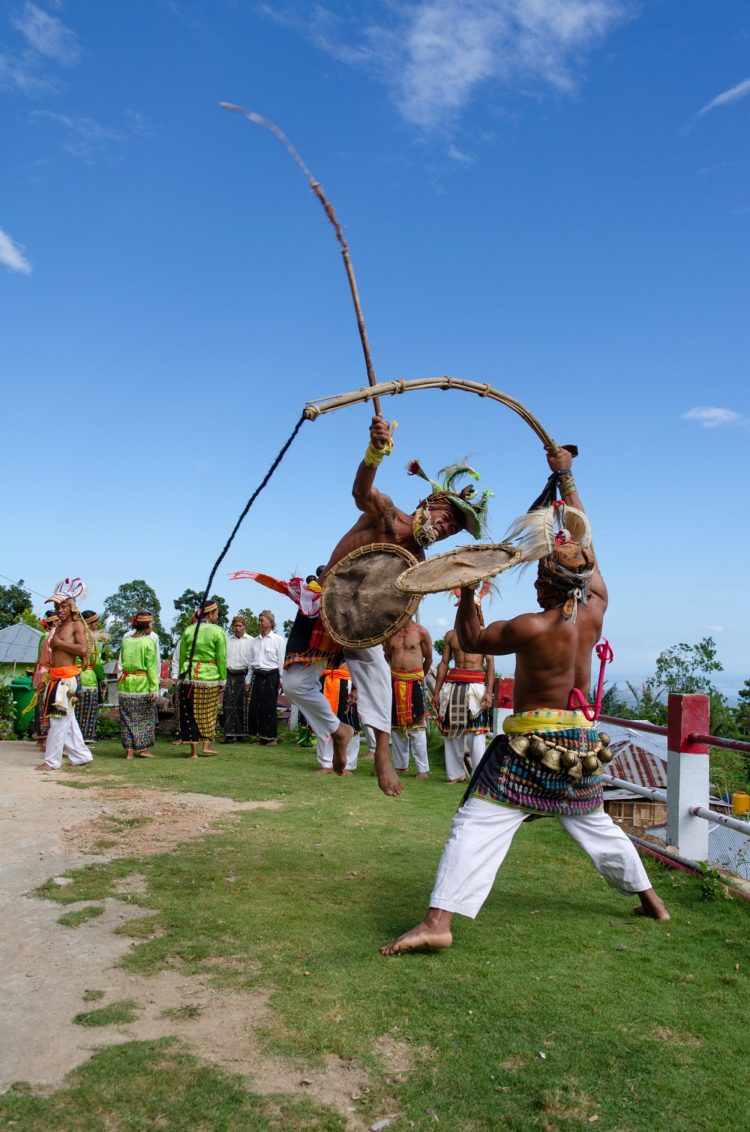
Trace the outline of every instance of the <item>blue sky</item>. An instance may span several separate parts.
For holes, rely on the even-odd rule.
[[[219,108],[224,99],[268,116],[285,131],[331,198],[350,244],[377,374],[381,380],[445,373],[491,384],[524,402],[556,440],[578,442],[577,477],[612,598],[607,623],[618,681],[647,675],[662,648],[714,636],[730,693],[749,675],[746,583],[749,546],[743,505],[747,480],[750,217],[750,9],[731,0],[438,0],[307,3],[236,0],[133,0],[129,3],[0,2],[0,94],[3,170],[0,198],[0,358],[4,375],[5,532],[0,572],[44,595],[65,573],[84,576],[94,608],[121,583],[141,576],[155,587],[169,625],[173,599],[188,586],[200,588],[234,521],[309,400],[357,388],[366,380],[348,288],[333,234],[300,172],[272,135]],[[251,512],[219,573],[231,607],[267,605],[269,592],[225,578],[230,569],[259,569],[283,577],[315,568],[356,516],[349,491],[366,439],[369,411],[360,405],[305,425],[278,473]],[[381,467],[380,485],[409,510],[421,494],[403,466],[417,455],[429,472],[468,455],[492,490],[491,529],[496,539],[539,491],[547,474],[543,450],[533,432],[508,410],[461,393],[429,392],[383,402],[387,415],[398,420],[396,453]],[[509,616],[530,607],[529,575],[505,579],[488,615]],[[423,622],[438,637],[453,618],[451,602],[436,596],[423,604]],[[272,598],[278,617],[291,616],[291,604]]]

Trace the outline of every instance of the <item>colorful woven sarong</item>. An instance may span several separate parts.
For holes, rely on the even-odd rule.
[[[139,751],[149,749],[155,743],[156,706],[148,694],[119,692],[118,697],[121,741],[124,748]]]
[[[463,801],[473,796],[542,816],[579,816],[601,810],[603,803],[602,779],[598,773],[574,778],[562,771],[556,771],[533,759],[517,753],[511,745],[514,736],[550,736],[559,747],[577,752],[581,757],[594,751],[601,740],[599,734],[581,712],[552,709],[539,709],[507,717],[503,725],[505,733],[496,737],[490,745],[471,779]]]
[[[464,734],[487,734],[490,730],[489,710],[481,708],[481,700],[486,690],[486,673],[482,670],[466,670],[450,669],[446,676],[446,685],[451,685],[447,690],[447,702],[438,723],[441,732],[447,738],[456,738]]]
[[[218,706],[221,689],[220,683],[193,681],[184,681],[179,684],[180,707],[180,736],[184,741],[195,742],[202,740],[212,740],[216,733]]]
[[[410,672],[392,670],[392,726],[401,730],[417,730],[425,727],[424,671],[421,669]]]
[[[325,659],[327,666],[335,666],[343,654],[342,647],[328,634],[321,617],[306,617],[300,612],[296,617],[289,635],[284,664],[285,669],[296,663],[309,664]]]
[[[96,729],[99,706],[99,691],[97,686],[81,686],[75,707],[75,712],[85,743],[88,745],[96,741]]]

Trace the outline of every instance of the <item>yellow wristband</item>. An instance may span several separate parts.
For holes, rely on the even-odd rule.
[[[381,464],[384,457],[392,454],[394,444],[392,436],[385,448],[379,449],[374,447],[371,442],[368,445],[363,459],[366,466],[371,467],[377,467]],[[393,421],[391,427],[393,433],[397,426],[397,422]]]

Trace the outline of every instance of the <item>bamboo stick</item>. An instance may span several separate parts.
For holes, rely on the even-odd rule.
[[[373,400],[381,396],[393,396],[420,389],[452,389],[469,392],[502,404],[518,414],[532,429],[541,441],[546,451],[552,455],[559,451],[559,447],[529,410],[514,398],[495,389],[487,383],[481,383],[446,375],[439,377],[403,379],[379,383],[373,386],[308,402],[304,410],[305,419],[313,420],[331,411],[364,401]]]

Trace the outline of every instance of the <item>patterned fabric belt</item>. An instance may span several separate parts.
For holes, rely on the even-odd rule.
[[[145,670],[123,670],[123,671],[119,678],[120,681],[128,677],[133,676],[148,676],[148,672]]]
[[[517,713],[507,717],[503,722],[503,731],[507,734],[525,734],[533,732],[555,731],[573,728],[580,728],[593,729],[593,723],[588,720],[582,711],[557,709],[533,709],[528,711]]]
[[[462,670],[453,668],[449,670],[446,676],[446,682],[451,683],[485,683],[486,679],[486,673],[482,670]]]
[[[424,680],[424,670],[422,668],[412,671],[401,671],[392,669],[391,675],[394,680],[407,681],[420,681]]]
[[[67,679],[74,678],[80,675],[79,665],[72,665],[50,667],[49,674],[51,679]]]

